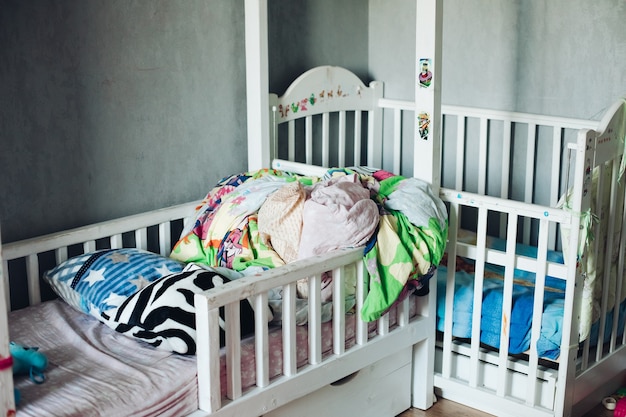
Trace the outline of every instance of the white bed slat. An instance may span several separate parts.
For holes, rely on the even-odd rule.
[[[552,145],[552,167],[551,178],[550,197],[549,204],[554,207],[557,205],[561,193],[559,187],[559,179],[561,176],[562,165],[561,160],[561,139],[562,131],[561,127],[553,126]],[[549,231],[548,246],[550,250],[555,250],[557,246],[556,243],[557,238],[556,233],[557,229],[555,224],[551,222]],[[567,183],[564,187],[568,187]]]
[[[4,290],[4,298],[7,312],[11,311],[10,287],[9,277],[8,274],[0,276],[2,279],[1,284]],[[3,271],[8,271],[8,261],[2,258],[2,265]],[[2,274],[2,271],[0,271],[0,274]],[[0,242],[1,244],[1,239]]]
[[[172,245],[172,243],[169,229],[170,227],[170,222],[161,222],[158,227],[159,253],[163,256],[169,256]]]
[[[478,214],[477,237],[477,254],[475,266],[474,296],[473,303],[471,339],[471,351],[470,378],[469,385],[477,388],[479,372],[480,325],[481,321],[483,289],[484,281],[485,257],[487,219],[487,209],[483,207],[479,207]]]
[[[41,296],[39,280],[39,263],[38,256],[35,254],[27,257],[26,270],[27,271],[28,285],[29,301],[30,305],[39,304],[41,301]]]
[[[502,161],[502,167],[500,197],[506,199],[509,197],[509,182],[511,166],[510,158],[511,146],[511,132],[512,124],[510,120],[504,120],[503,123]],[[506,238],[502,235],[506,229],[507,216],[503,213],[500,216],[500,232],[501,230],[500,238]]]
[[[357,263],[357,271],[356,290],[355,294],[356,298],[356,311],[358,312],[362,311],[365,299],[367,295],[367,291],[365,287],[368,277],[366,271],[362,263]],[[364,322],[360,314],[356,314],[356,343],[359,345],[364,345],[368,340],[368,327],[367,322]]]
[[[288,157],[290,161],[295,161],[295,121],[289,121],[287,125],[288,129]],[[312,147],[312,133],[310,129],[305,126],[305,148],[307,163],[312,163],[312,158],[310,155],[309,151]],[[310,121],[306,121],[305,124],[310,123]]]
[[[410,312],[409,297],[406,297],[397,307],[397,322],[399,326],[403,327],[409,324]]]
[[[314,276],[310,277],[308,282],[309,288],[309,292],[308,313],[309,315],[308,322],[309,358],[308,357],[309,364],[315,365],[320,363],[322,358],[321,337],[321,274],[315,274]]]
[[[339,111],[338,132],[338,149],[337,154],[339,159],[337,164],[340,168],[345,166],[346,146],[346,111]]]
[[[111,236],[109,240],[110,248],[113,249],[118,249],[123,247],[123,245],[122,234],[114,234],[116,235]]]
[[[241,332],[240,319],[240,308],[239,303],[232,303],[225,306],[225,319],[227,331],[225,336],[226,344],[226,375],[227,397],[230,399],[236,399],[242,396],[241,367],[241,351],[240,336]]]
[[[305,138],[306,160],[306,164],[313,164],[313,121],[312,116],[306,116],[305,119]],[[296,121],[289,121],[290,127],[294,125],[294,130]],[[295,144],[295,137],[294,142]]]
[[[527,203],[532,203],[533,201],[534,182],[535,162],[536,136],[537,126],[535,123],[529,123],[528,126],[527,149],[526,159],[525,180],[524,201]],[[524,244],[530,244],[530,240],[531,226],[530,219],[524,219],[522,240]]]
[[[393,171],[391,172],[397,173],[401,173],[401,162],[402,140],[402,113],[400,109],[394,109],[393,113],[394,117],[393,126]]]
[[[283,373],[287,376],[291,376],[297,374],[297,355],[295,314],[296,308],[296,283],[291,283],[283,286],[283,304],[282,327],[284,331],[282,332],[283,348]]]
[[[219,310],[209,310],[208,299],[197,293],[194,297],[194,304],[196,308],[197,338],[197,353],[198,369],[203,370],[209,369],[211,372],[198,372],[198,396],[199,408],[211,412],[215,411],[221,407],[220,367],[210,365],[219,363],[220,359],[219,326]]]
[[[353,164],[356,166],[361,165],[361,154],[362,148],[361,144],[362,142],[361,138],[362,132],[362,125],[361,127],[362,119],[362,111],[358,110],[354,112],[354,136],[353,147],[354,153]]]
[[[601,165],[597,167],[599,168],[597,186],[596,203],[595,207],[602,207],[602,202],[604,186],[604,174],[605,166]],[[602,312],[605,312],[606,308],[606,299],[603,294],[601,302],[600,324],[598,330],[598,340],[602,341],[604,337],[605,320]],[[593,249],[595,254],[595,259],[601,259],[601,251],[600,246],[606,242],[602,242],[598,239],[593,239],[594,245]],[[594,236],[600,236],[600,222],[596,222],[593,227],[594,231]],[[596,361],[600,361],[602,357],[602,349],[596,349]],[[596,277],[600,282],[605,283],[604,277]]]
[[[141,228],[135,231],[135,239],[136,247],[145,250],[147,250],[147,229],[145,228]]]
[[[445,304],[445,314],[443,342],[442,363],[442,374],[444,378],[449,378],[451,374],[452,360],[452,335],[453,321],[448,318],[453,317],[454,293],[456,276],[455,271],[456,267],[457,245],[453,242],[457,242],[459,222],[459,204],[452,200],[449,205],[449,223],[447,251],[448,255]]]
[[[457,119],[456,158],[457,158],[456,168],[455,189],[459,190],[463,189],[464,182],[465,150],[465,134],[466,118],[458,114]]]
[[[622,211],[621,223],[620,248],[626,247],[626,210]],[[621,250],[620,249],[618,257],[618,271],[623,271],[626,261],[626,256],[625,251]],[[621,344],[626,344],[626,321],[622,330],[622,340]],[[614,327],[613,332],[616,338],[620,329],[617,329],[618,321],[614,316]],[[626,189],[622,191],[622,195],[621,200],[623,205],[626,209]],[[618,289],[616,290],[616,294],[621,294],[623,285],[622,280],[618,280]],[[613,339],[611,340],[612,344],[613,344]]]
[[[378,326],[377,331],[378,335],[383,336],[389,333],[389,315],[385,314],[378,319],[378,323],[377,324]]]
[[[488,130],[489,126],[488,119],[484,118],[480,118],[479,141],[479,147],[478,168],[479,172],[478,179],[478,194],[485,195],[487,188],[487,169],[488,165],[487,161],[488,137]]]
[[[95,240],[90,240],[83,243],[83,251],[84,253],[88,253],[96,250],[96,244]]]
[[[267,307],[268,303],[268,293],[265,291],[258,294],[254,297],[255,327],[255,339],[256,371],[256,383],[258,387],[266,387],[269,383],[269,354],[268,317]],[[239,340],[237,340],[236,344],[240,344]]]
[[[501,333],[498,359],[498,382],[497,395],[503,397],[509,385],[508,380],[507,364],[508,360],[509,350],[510,331],[512,312],[512,304],[513,284],[515,264],[515,255],[517,232],[517,215],[514,213],[510,213],[507,231],[506,248],[506,257],[507,261],[505,267],[503,294],[503,299]]]
[[[346,323],[345,316],[345,284],[346,278],[345,274],[346,270],[344,266],[341,268],[337,268],[332,272],[333,298],[333,317],[332,321],[333,331],[333,353],[337,355],[343,354],[345,351],[345,327]]]
[[[537,271],[535,277],[534,302],[533,309],[533,317],[531,329],[531,338],[529,360],[529,370],[528,374],[530,382],[526,388],[526,403],[531,406],[537,405],[537,390],[536,386],[538,362],[538,352],[536,347],[540,336],[543,313],[544,296],[545,292],[546,270],[545,266],[547,261],[549,222],[545,219],[541,219],[539,225],[539,231],[537,251]]]
[[[329,113],[323,113],[322,116],[322,166],[329,167],[330,162],[329,161],[329,155],[330,151],[329,147],[330,135],[330,130]]]

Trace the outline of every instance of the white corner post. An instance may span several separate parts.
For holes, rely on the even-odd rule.
[[[430,183],[435,194],[439,193],[440,181],[441,147],[441,65],[443,6],[443,0],[416,0],[416,34],[415,107],[414,170],[413,175]],[[437,276],[436,272],[430,280],[430,291],[428,297],[422,297],[420,305],[420,313],[431,321],[430,332],[427,338],[413,347],[412,404],[415,408],[425,409],[430,408],[434,401],[434,373],[436,326],[436,302]]]
[[[15,414],[15,404],[13,386],[13,373],[10,358],[8,324],[8,318],[7,316],[10,304],[8,288],[8,283],[3,273],[5,264],[2,258],[2,244],[0,238],[0,416],[9,416]]]
[[[415,139],[414,144],[415,160],[420,162],[414,166],[414,176],[425,180],[431,183],[434,192],[438,193],[440,183],[441,137],[441,66],[442,42],[443,0],[416,0],[416,58],[415,97]]]
[[[254,170],[269,167],[270,163],[269,90],[268,38],[267,0],[245,0],[245,36],[246,70],[247,114],[248,170]]]

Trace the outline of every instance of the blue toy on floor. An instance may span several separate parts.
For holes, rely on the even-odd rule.
[[[45,380],[45,376],[44,372],[48,364],[47,357],[36,347],[26,347],[11,341],[8,349],[13,359],[13,375],[19,375],[26,374],[34,383],[39,384],[43,383]],[[15,401],[17,405],[20,399],[20,392],[15,388]]]

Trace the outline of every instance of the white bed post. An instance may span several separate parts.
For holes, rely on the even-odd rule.
[[[270,166],[270,137],[269,114],[269,82],[268,47],[267,0],[245,0],[245,35],[246,69],[247,115],[248,166],[248,170],[255,170]]]
[[[4,263],[2,257],[2,243],[0,238],[0,416],[7,416],[14,415],[15,411],[15,405],[13,389],[13,376],[12,367],[9,362],[10,361],[8,325],[8,318],[7,316],[9,308],[7,291],[8,287],[3,273]]]
[[[416,36],[415,119],[414,160],[421,162],[414,165],[414,176],[429,182],[435,193],[439,193],[440,181],[440,163],[441,141],[440,135],[441,107],[441,83],[440,76],[443,0],[416,0]],[[430,294],[421,314],[429,316],[432,322],[430,327],[431,333],[427,339],[414,346],[413,350],[412,405],[417,408],[426,409],[432,406],[434,400],[433,383],[434,379],[436,296],[436,272],[430,283]]]

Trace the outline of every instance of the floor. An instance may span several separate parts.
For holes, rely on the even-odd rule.
[[[440,398],[430,409],[425,411],[416,409],[410,409],[402,413],[398,417],[446,417],[450,416],[461,417],[494,417],[491,415],[445,399]],[[606,409],[600,404],[583,417],[613,417],[613,412]]]

